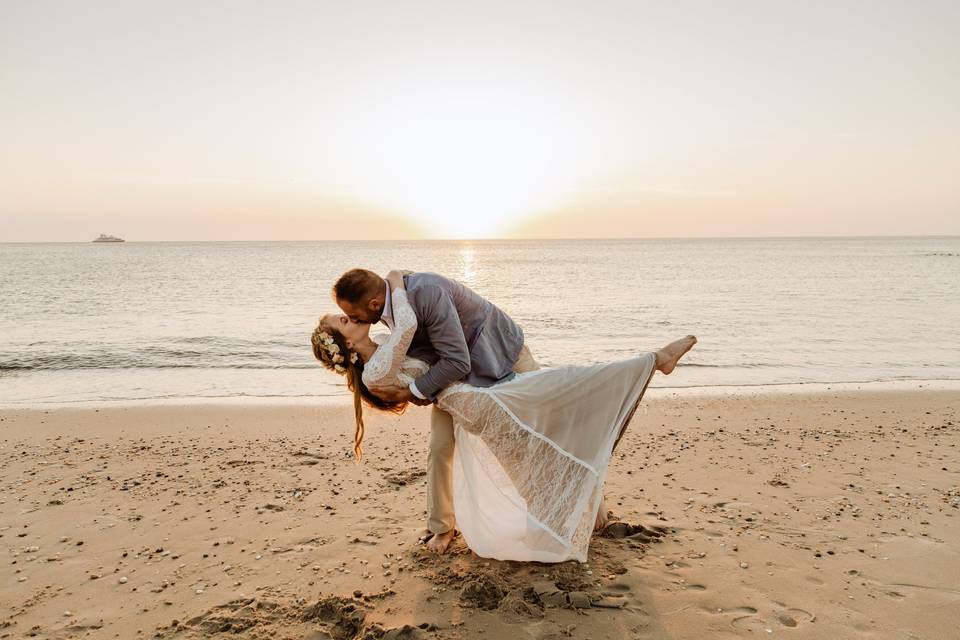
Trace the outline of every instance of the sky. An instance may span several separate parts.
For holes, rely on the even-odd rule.
[[[281,240],[455,238],[585,238],[960,234],[960,1],[781,2],[777,1],[632,2],[203,1],[180,2],[0,0],[0,241],[86,241],[104,232],[135,240]]]

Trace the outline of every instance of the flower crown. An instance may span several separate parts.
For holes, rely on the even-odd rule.
[[[340,353],[340,348],[329,333],[318,328],[314,334],[314,343],[319,345],[322,350],[327,354],[333,364],[335,372],[342,374],[346,374],[346,368],[342,365],[345,361],[344,355]],[[349,352],[349,362],[355,365],[358,359],[358,354],[354,352]]]

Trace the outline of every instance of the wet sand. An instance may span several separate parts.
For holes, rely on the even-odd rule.
[[[473,556],[459,539],[450,555],[433,556],[415,544],[423,530],[428,409],[414,408],[402,417],[370,415],[365,464],[356,467],[350,457],[352,430],[349,407],[324,405],[172,406],[0,411],[0,545],[7,558],[0,571],[0,638],[394,638],[955,638],[960,621],[960,396],[957,391],[836,392],[669,398],[666,391],[652,390],[616,453],[607,482],[608,505],[624,523],[665,526],[668,532],[659,542],[642,536],[595,538],[588,565],[494,562]]]

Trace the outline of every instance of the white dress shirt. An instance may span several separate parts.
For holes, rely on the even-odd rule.
[[[382,311],[381,320],[392,332],[394,328],[392,291],[388,282],[384,279],[384,283],[386,288],[384,307]]]

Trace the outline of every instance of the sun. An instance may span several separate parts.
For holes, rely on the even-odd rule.
[[[338,177],[351,196],[403,214],[435,238],[493,238],[522,218],[555,206],[574,193],[587,172],[583,150],[584,124],[561,109],[534,98],[465,90],[457,92],[423,94],[409,93],[383,102],[359,113],[339,129],[336,142]]]

